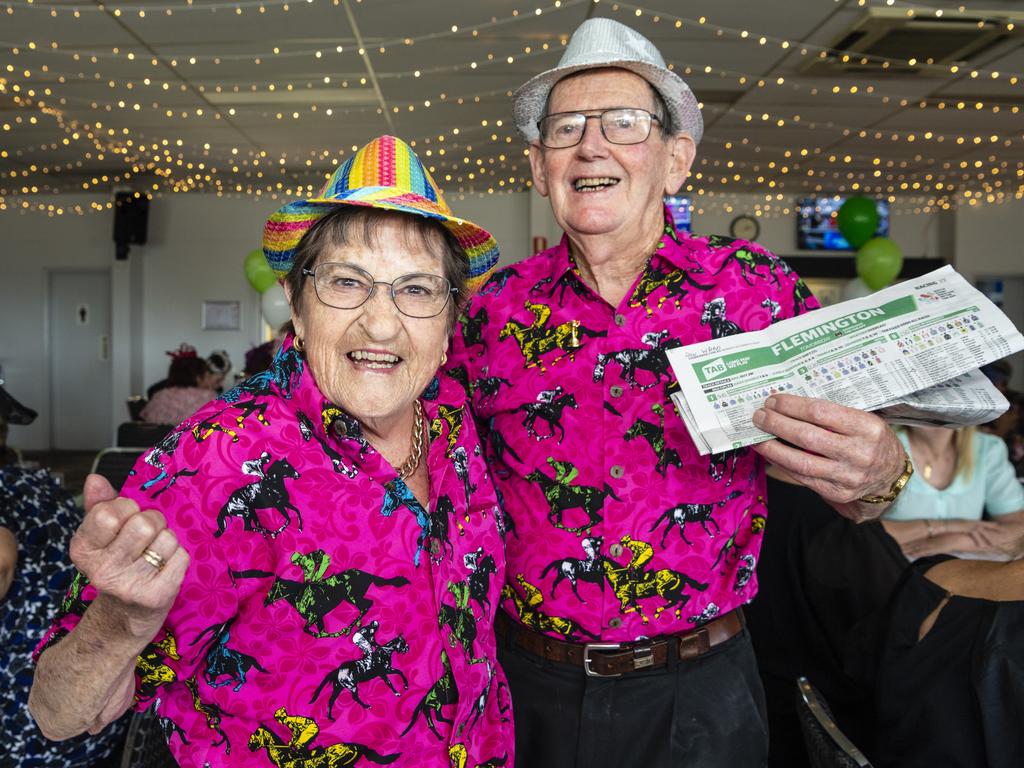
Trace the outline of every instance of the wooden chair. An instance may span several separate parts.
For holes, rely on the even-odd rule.
[[[111,484],[116,490],[120,490],[126,480],[138,458],[142,456],[145,451],[140,448],[111,447],[103,449],[97,454],[90,471],[106,477]]]
[[[798,677],[797,682],[797,713],[809,759],[812,768],[872,768],[871,764],[863,753],[853,745],[838,727],[826,702],[806,677]]]

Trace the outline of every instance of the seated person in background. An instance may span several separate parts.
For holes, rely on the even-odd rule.
[[[874,667],[874,739],[869,752],[877,768],[929,768],[940,765],[955,768],[1018,768],[1024,759],[1024,729],[1020,728],[1024,706],[1024,559],[1006,563],[958,560],[943,556],[914,562],[881,617],[879,655]]]
[[[176,352],[169,353],[172,357],[167,379],[167,385],[153,393],[141,413],[142,420],[148,423],[176,425],[191,415],[202,406],[215,398],[217,393],[203,383],[209,373],[206,360],[198,357],[194,348],[184,344]]]
[[[202,381],[201,379],[200,385],[211,389],[219,394],[223,392],[224,388],[224,384],[227,374],[232,370],[232,364],[229,354],[224,350],[214,350],[206,359],[207,374]]]
[[[73,569],[66,556],[73,530],[81,521],[82,515],[67,492],[61,489],[55,479],[44,469],[29,470],[0,464],[0,742],[3,746],[0,761],[5,768],[37,766],[59,766],[63,768],[97,768],[117,765],[114,759],[123,739],[126,724],[121,723],[95,736],[86,735],[59,743],[47,741],[32,721],[27,709],[28,694],[33,678],[32,651],[39,638],[57,615],[61,598],[71,581]]]
[[[245,374],[244,378],[248,378],[257,374],[270,368],[274,353],[278,350],[278,342],[271,340],[254,347],[246,353],[246,369],[243,373]]]
[[[814,493],[775,468],[768,468],[767,504],[771,523],[766,528],[757,570],[761,590],[745,612],[765,690],[771,735],[769,767],[802,768],[809,765],[795,708],[795,678],[805,674],[828,701],[840,730],[878,766],[887,768],[1017,766],[1024,751],[1020,714],[1024,709],[1024,560],[1002,563],[977,560],[961,561],[942,556],[907,565],[898,544],[874,521],[859,525],[839,516]]]
[[[247,378],[270,368],[278,345],[277,341],[271,340],[250,349],[245,353],[244,369],[242,377]]]
[[[916,471],[898,499],[883,515],[886,530],[897,540],[908,560],[943,553],[998,560],[1010,560],[1024,555],[1024,491],[1008,459],[1006,444],[1000,439],[967,426],[953,430],[939,427],[907,427],[899,430],[899,437],[911,456]],[[992,519],[983,520],[983,513]]]

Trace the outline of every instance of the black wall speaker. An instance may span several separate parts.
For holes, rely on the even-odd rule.
[[[121,260],[127,259],[129,244],[145,244],[147,237],[147,227],[149,200],[145,195],[137,195],[133,192],[119,192],[115,194],[114,215],[114,227],[113,238],[116,245],[116,259]]]

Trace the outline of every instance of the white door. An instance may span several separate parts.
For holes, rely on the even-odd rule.
[[[51,448],[57,450],[97,450],[112,444],[112,415],[111,410],[112,384],[110,327],[111,325],[110,271],[58,271],[49,274],[49,353],[51,392]]]

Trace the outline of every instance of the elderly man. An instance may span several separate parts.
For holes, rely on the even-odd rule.
[[[531,79],[515,96],[516,125],[528,143],[535,188],[548,199],[565,236],[558,246],[498,272],[465,311],[448,371],[473,383],[475,416],[487,428],[491,467],[503,501],[508,567],[499,622],[517,729],[517,765],[532,768],[579,766],[760,766],[767,757],[767,730],[761,686],[739,608],[756,594],[755,566],[765,519],[765,460],[781,467],[853,520],[877,517],[911,471],[896,438],[878,417],[828,403],[789,396],[773,396],[756,415],[755,424],[782,439],[724,455],[700,457],[669,397],[677,386],[663,350],[766,325],[817,306],[801,280],[780,260],[754,244],[718,237],[693,237],[675,230],[662,201],[685,183],[703,127],[697,100],[647,39],[609,19],[592,19],[577,29],[558,67]]]

